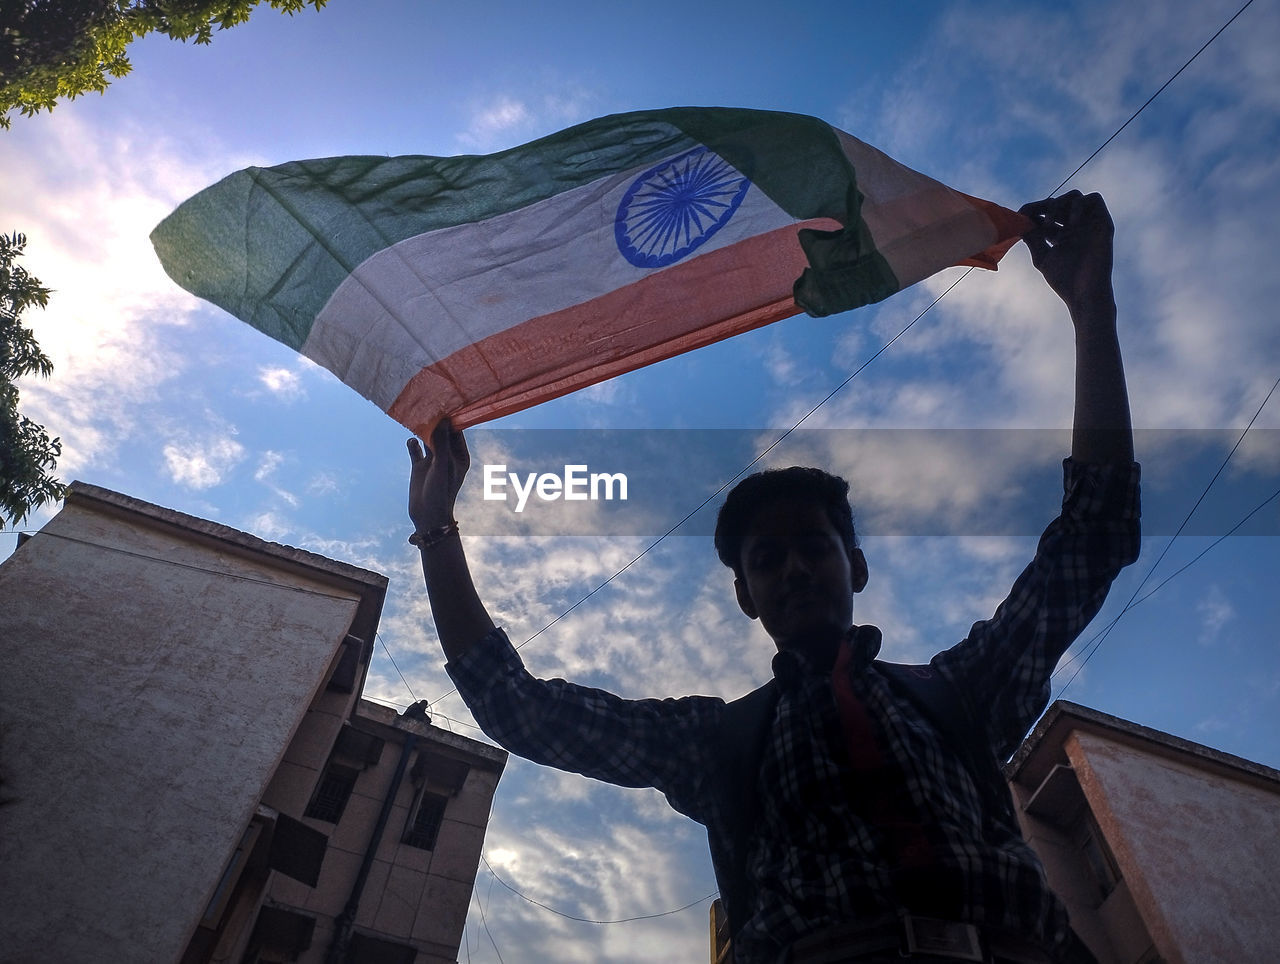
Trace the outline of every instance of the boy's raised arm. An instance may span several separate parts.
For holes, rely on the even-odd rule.
[[[414,542],[419,548],[425,582],[439,638],[447,659],[454,660],[493,629],[494,624],[477,593],[465,557],[454,514],[456,498],[470,464],[470,458],[462,432],[453,430],[447,418],[436,425],[425,453],[417,437],[407,442],[412,465],[409,487],[408,511],[415,528]]]
[[[1127,392],[1116,328],[1116,309],[1111,279],[1114,225],[1101,195],[1074,192],[1026,205],[1020,211],[1032,219],[1036,227],[1024,237],[1034,265],[1067,305],[1075,328],[1076,377],[1072,456],[1078,462],[1097,464],[1133,462],[1133,441]]]

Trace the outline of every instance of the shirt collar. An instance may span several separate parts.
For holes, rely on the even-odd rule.
[[[780,650],[773,658],[772,667],[775,678],[785,687],[791,686],[806,676],[829,676],[834,665],[839,645],[852,647],[850,668],[855,671],[865,668],[879,653],[882,642],[882,634],[878,627],[871,625],[855,626],[848,630],[844,637],[832,646],[827,653],[817,653],[795,649]]]

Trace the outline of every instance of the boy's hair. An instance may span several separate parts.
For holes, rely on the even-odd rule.
[[[851,506],[848,499],[849,487],[848,481],[816,468],[793,466],[785,469],[767,470],[747,477],[731,490],[718,513],[714,536],[714,545],[721,561],[741,577],[741,549],[747,530],[758,510],[766,504],[783,499],[802,499],[822,505],[845,546],[847,553],[858,547]]]

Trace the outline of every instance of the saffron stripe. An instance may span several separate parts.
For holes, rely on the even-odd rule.
[[[656,270],[627,263],[615,243],[612,215],[639,170],[629,170],[561,194],[522,210],[413,237],[373,255],[348,276],[322,308],[300,350],[385,410],[418,371],[508,328],[584,303],[632,284]],[[731,219],[700,249],[705,253],[795,223],[794,219],[753,186]]]
[[[441,416],[450,414],[456,427],[463,428],[540,403],[631,370],[797,314],[791,287],[807,263],[795,236],[798,229],[838,230],[838,222],[818,218],[765,233],[664,269],[586,303],[544,315],[484,339],[422,369],[409,382],[387,412],[424,439]],[[566,332],[587,349],[580,358],[565,356]]]
[[[842,148],[857,173],[859,189],[865,199],[860,211],[878,251],[884,256],[903,289],[938,271],[940,265],[957,264],[995,269],[1001,257],[1031,226],[1027,219],[998,205],[955,190],[896,161],[879,150],[842,131],[836,132]],[[975,253],[953,263],[956,251],[966,251]]]

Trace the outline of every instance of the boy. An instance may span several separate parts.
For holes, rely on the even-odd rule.
[[[1111,283],[1113,226],[1102,198],[1073,193],[1023,207],[1035,226],[1026,238],[1035,265],[1069,308],[1076,333],[1076,401],[1062,515],[1047,528],[1034,558],[996,614],[916,673],[927,685],[877,660],[880,630],[853,623],[853,599],[867,584],[868,570],[853,529],[845,482],[818,470],[794,468],[749,477],[730,493],[718,519],[715,543],[720,559],[733,570],[736,599],[746,616],[760,621],[777,646],[772,682],[732,704],[710,697],[634,701],[557,680],[534,680],[487,614],[470,580],[452,512],[469,460],[462,435],[442,424],[432,435],[432,456],[411,440],[410,514],[448,670],[484,730],[514,754],[625,786],[655,786],[680,811],[705,825],[738,962],[919,961],[1088,961],[1090,956],[1069,931],[1064,907],[1048,889],[1039,862],[1021,837],[998,768],[1046,706],[1052,667],[1100,607],[1113,578],[1138,553],[1137,476]]]

